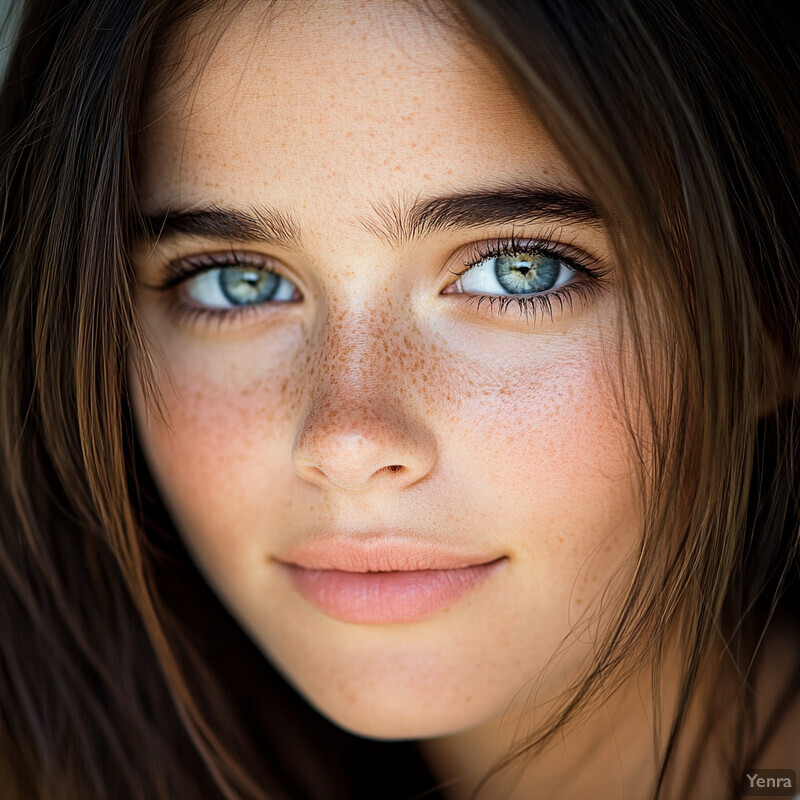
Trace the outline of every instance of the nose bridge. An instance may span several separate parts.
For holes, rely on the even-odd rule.
[[[353,489],[364,486],[380,474],[391,474],[402,483],[414,483],[430,470],[434,457],[434,447],[431,434],[413,412],[413,403],[394,357],[398,335],[386,313],[363,307],[350,313],[340,313],[329,322],[312,367],[311,379],[312,389],[305,415],[297,432],[294,450],[295,467],[301,476],[315,483]]]
[[[340,314],[338,319],[329,327],[321,350],[319,363],[321,383],[331,391],[348,393],[354,399],[369,400],[379,388],[391,388],[390,374],[392,370],[390,341],[393,330],[387,315],[363,308],[353,312]]]
[[[329,324],[317,355],[313,362],[312,382],[313,386],[308,418],[325,425],[334,433],[352,429],[361,435],[392,423],[401,401],[402,382],[395,373],[391,342],[394,333],[386,313],[375,313],[363,307],[354,311],[342,312]]]

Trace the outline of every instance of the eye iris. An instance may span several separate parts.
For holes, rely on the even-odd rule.
[[[273,297],[277,289],[280,279],[278,275],[271,271],[249,268],[230,269],[222,269],[219,274],[219,284],[224,295],[232,304],[241,305],[265,302]]]
[[[505,256],[500,256],[495,259],[495,272],[497,279],[503,288],[512,293],[518,294],[534,293],[549,290],[556,281],[560,272],[561,264],[558,260],[528,253],[523,253],[513,257]]]

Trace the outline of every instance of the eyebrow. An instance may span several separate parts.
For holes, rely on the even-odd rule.
[[[534,186],[514,186],[417,200],[410,204],[397,200],[382,204],[372,204],[373,216],[356,218],[356,223],[371,234],[394,247],[435,233],[496,225],[529,224],[544,221],[599,225],[603,220],[590,198],[578,192],[554,187]],[[274,209],[264,207],[247,210],[215,206],[158,212],[147,216],[145,238],[154,241],[180,234],[235,241],[255,241],[296,249],[302,246],[301,226],[290,217]]]

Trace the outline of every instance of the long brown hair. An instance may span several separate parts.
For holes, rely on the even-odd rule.
[[[683,682],[655,790],[662,790],[703,661],[713,640],[721,640],[739,677],[738,759],[729,765],[732,795],[742,769],[755,763],[779,717],[759,731],[751,727],[753,698],[747,691],[764,634],[779,605],[796,608],[798,570],[800,433],[796,398],[800,385],[800,227],[800,107],[795,89],[800,75],[800,31],[776,3],[652,3],[627,0],[500,2],[461,2],[479,40],[491,43],[513,84],[535,110],[609,221],[619,261],[619,288],[623,297],[620,335],[631,335],[640,382],[633,397],[618,387],[640,463],[646,517],[634,575],[621,609],[604,619],[594,664],[549,720],[504,761],[542,749],[571,718],[624,679],[639,659],[659,658],[665,629],[677,626],[684,646]],[[800,675],[786,686],[785,702],[800,689]]]
[[[390,797],[384,769],[412,776],[396,796],[422,789],[431,779],[402,745],[374,745],[341,732],[298,698],[235,624],[194,568],[162,504],[138,450],[124,375],[133,362],[156,410],[146,346],[135,312],[135,280],[126,249],[138,226],[135,144],[153,60],[206,3],[199,0],[39,0],[26,4],[0,97],[0,343],[0,782],[7,797],[77,800],[108,798],[282,798]],[[554,712],[507,760],[533,753],[626,677],[637,658],[658,658],[665,629],[678,625],[685,643],[684,685],[656,790],[664,783],[701,664],[714,637],[722,635],[746,683],[770,617],[797,585],[799,436],[795,398],[800,368],[800,228],[797,224],[800,169],[797,32],[776,8],[702,2],[657,4],[630,0],[495,2],[461,1],[457,7],[481,43],[495,54],[577,171],[610,224],[618,253],[624,329],[632,335],[642,389],[621,397],[640,460],[645,523],[636,570],[622,609],[604,617],[595,662]],[[740,769],[769,733],[748,729],[746,694],[742,696]]]

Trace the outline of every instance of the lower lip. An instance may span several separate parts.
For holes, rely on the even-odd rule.
[[[316,570],[302,568],[285,563],[281,565],[288,573],[294,586],[304,598],[327,615],[346,622],[367,623],[401,623],[418,621],[439,613],[456,602],[495,572],[508,559],[502,558],[489,563],[454,569],[360,573],[334,570]]]

